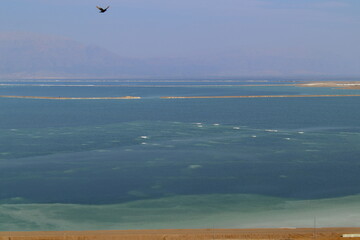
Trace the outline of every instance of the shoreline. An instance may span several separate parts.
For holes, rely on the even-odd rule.
[[[231,96],[163,96],[158,98],[163,99],[208,99],[212,98],[213,99],[236,98],[303,98],[326,97],[360,97],[360,94],[349,94],[339,95],[333,94],[335,95],[253,95]],[[25,96],[5,95],[0,95],[0,98],[8,98],[29,99],[33,99],[56,100],[117,100],[142,99],[142,97],[129,96],[121,97],[57,97],[35,96]]]
[[[360,234],[360,228],[276,228],[272,229],[185,229],[139,230],[110,230],[88,231],[45,231],[23,232],[0,232],[0,240],[35,240],[39,239],[46,240],[61,240],[65,239],[78,240],[105,240],[109,239],[116,240],[120,239],[135,240],[163,240],[182,239],[187,240],[198,239],[203,240],[207,239],[226,240],[239,239],[258,240],[269,239],[276,240],[291,239],[308,240],[312,239],[325,240],[337,240],[344,239],[343,234]]]

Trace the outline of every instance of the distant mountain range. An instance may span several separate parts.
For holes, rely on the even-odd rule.
[[[38,36],[30,34],[9,34],[5,35],[0,35],[0,75],[19,76],[72,76],[101,75],[106,74],[108,75],[121,73],[126,68],[130,68],[134,62],[130,59],[123,59],[115,54],[95,46],[87,46],[77,42],[68,39],[45,36]]]
[[[85,45],[75,41],[63,38],[37,35],[31,34],[0,34],[0,76],[19,77],[50,77],[54,76],[63,77],[122,77],[131,76],[135,77],[169,75],[180,76],[186,74],[205,74],[211,69],[200,65],[177,59],[140,59],[124,58],[105,49],[95,46]]]
[[[271,75],[275,76],[294,75],[360,75],[360,58],[353,61],[341,57],[313,53],[305,54],[300,51],[289,51],[282,54],[278,52],[274,53],[258,50],[234,51],[215,56],[200,56],[196,58],[168,58],[146,59],[125,58],[100,47],[87,45],[71,40],[59,37],[45,36],[30,34],[0,34],[0,77],[146,77],[169,76],[177,77],[196,76],[204,77],[213,76],[256,76]]]

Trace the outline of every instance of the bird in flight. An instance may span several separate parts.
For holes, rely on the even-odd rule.
[[[102,8],[98,6],[96,6],[100,11],[100,13],[103,13],[107,11],[107,9],[111,6],[105,7],[107,8]]]

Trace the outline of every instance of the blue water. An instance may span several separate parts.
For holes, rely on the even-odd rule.
[[[290,199],[294,201],[319,201],[330,198],[338,198],[360,194],[360,161],[360,113],[358,109],[360,97],[292,98],[197,99],[160,99],[159,96],[315,94],[357,94],[357,90],[344,90],[325,88],[303,88],[283,86],[229,87],[211,86],[179,87],[87,87],[1,86],[0,95],[61,96],[80,97],[139,96],[144,98],[131,100],[57,100],[0,98],[0,202],[9,216],[13,214],[9,204],[16,210],[18,205],[22,212],[37,209],[50,209],[47,204],[76,204],[80,209],[89,204],[106,208],[112,204],[128,209],[131,203],[155,214],[164,214],[160,224],[148,227],[182,227],[191,222],[184,215],[183,224],[165,225],[167,213],[158,210],[165,200],[175,198],[177,207],[198,206],[200,212],[192,211],[206,225],[206,209],[214,205],[227,211],[233,211],[238,201],[242,202],[242,211],[256,213],[266,205]],[[122,220],[122,226],[103,223],[121,220],[103,214],[98,223],[100,229],[119,228],[142,228],[138,225],[125,224],[130,220]],[[55,222],[50,226],[40,224],[37,219],[27,225],[26,229],[61,229]],[[150,221],[146,213],[141,219],[138,215],[136,223]],[[89,229],[78,220],[76,229]],[[9,229],[19,229],[16,218]],[[65,222],[75,221],[76,217],[72,215]],[[55,210],[60,215],[70,210]],[[250,202],[241,196],[248,196],[252,196]],[[251,207],[257,200],[260,207]]]

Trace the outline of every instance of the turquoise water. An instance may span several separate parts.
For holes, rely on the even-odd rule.
[[[159,96],[312,94],[359,94],[357,90],[343,90],[327,88],[303,88],[283,86],[227,87],[212,86],[180,87],[147,87],[1,86],[0,95],[65,96],[79,97],[140,96],[144,98],[133,100],[74,100],[0,99],[0,230],[52,230],[174,228],[209,227],[281,227],[285,224],[296,226],[312,226],[314,214],[319,218],[319,226],[356,226],[360,219],[357,213],[360,175],[360,126],[359,97],[294,98],[210,99],[160,99]]]

